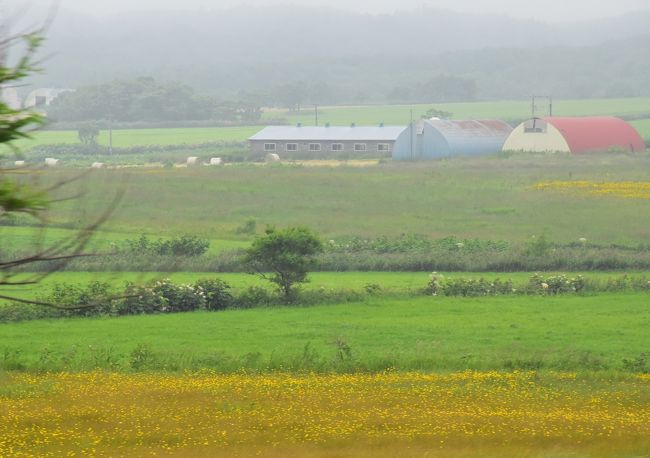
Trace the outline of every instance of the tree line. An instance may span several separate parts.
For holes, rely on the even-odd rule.
[[[112,121],[122,123],[149,122],[181,122],[210,120],[234,123],[255,123],[261,120],[264,106],[286,109],[290,112],[298,112],[303,108],[315,105],[330,105],[343,102],[333,87],[323,82],[294,81],[256,91],[241,91],[233,98],[222,100],[212,96],[198,94],[188,85],[178,82],[159,82],[149,76],[140,78],[114,80],[103,84],[83,86],[74,91],[64,92],[47,107],[49,121],[62,123],[96,121]],[[412,88],[396,88],[389,97],[396,101],[415,101],[423,103],[473,101],[477,96],[477,82],[471,79],[446,75],[438,75]],[[357,95],[357,102],[368,101],[363,95]]]

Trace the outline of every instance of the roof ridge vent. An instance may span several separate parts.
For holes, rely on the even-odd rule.
[[[296,126],[297,128],[301,128],[302,127],[302,123],[298,122]]]
[[[352,122],[354,123],[351,123],[351,126],[349,127],[354,128],[356,127],[356,123]]]

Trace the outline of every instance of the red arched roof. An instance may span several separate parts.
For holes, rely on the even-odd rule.
[[[645,142],[631,125],[619,118],[613,117],[545,117],[544,120],[559,130],[567,142],[572,153],[577,153],[601,151],[605,151],[615,148],[621,148],[631,152],[643,152],[645,148]]]

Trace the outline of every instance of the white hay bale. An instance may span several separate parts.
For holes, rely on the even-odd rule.
[[[91,168],[96,169],[100,169],[105,167],[105,164],[102,162],[94,162],[93,164],[92,162]]]
[[[195,165],[198,163],[199,158],[194,156],[189,156],[191,157],[187,157],[186,163],[188,166]]]
[[[16,160],[15,162],[15,166],[18,167],[24,167],[26,164],[27,163],[23,160]]]
[[[278,154],[274,153],[268,153],[265,158],[266,162],[279,162],[280,160],[280,158]]]
[[[54,158],[45,158],[45,165],[49,167],[54,167],[58,165],[59,164],[59,160]]]
[[[222,158],[218,157],[214,157],[210,159],[209,165],[214,166],[219,166],[223,164],[223,162]]]

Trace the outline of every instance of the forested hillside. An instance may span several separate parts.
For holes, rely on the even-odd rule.
[[[74,87],[103,83],[118,78],[152,77],[163,82],[178,81],[193,87],[197,93],[229,101],[241,92],[252,93],[267,103],[287,107],[302,103],[323,103],[435,102],[483,99],[524,98],[533,93],[550,93],[563,98],[650,95],[650,36],[647,31],[650,14],[646,13],[596,21],[556,24],[510,19],[505,16],[459,14],[429,8],[380,16],[306,7],[242,7],[220,12],[155,12],[97,18],[60,11],[49,35],[45,73],[34,78],[33,83],[42,86]]]

